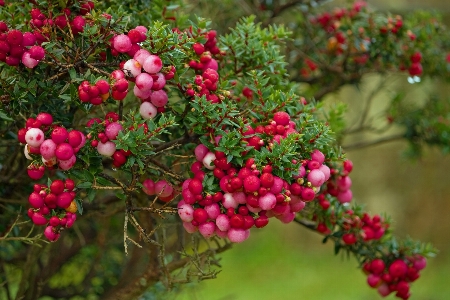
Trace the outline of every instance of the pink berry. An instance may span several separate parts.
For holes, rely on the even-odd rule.
[[[54,128],[51,134],[51,138],[56,144],[60,144],[66,141],[68,134],[67,130],[63,127],[58,127]]]
[[[34,224],[39,226],[46,225],[48,221],[47,220],[40,212],[35,212],[32,217],[32,220]]]
[[[233,208],[237,208],[239,204],[234,197],[233,194],[229,193],[226,193],[223,195],[222,204],[226,209]]]
[[[144,91],[139,89],[137,85],[135,85],[133,89],[133,92],[135,96],[143,100],[144,100],[148,99],[151,95],[151,90]]]
[[[173,188],[168,182],[164,180],[161,180],[155,183],[155,194],[160,196],[161,197],[166,197],[172,194],[173,190]]]
[[[276,112],[274,115],[273,120],[278,124],[276,125],[280,125],[284,126],[289,125],[290,117],[286,112]]]
[[[373,274],[369,274],[368,279],[367,277],[367,282],[369,285],[370,286],[374,288],[375,287],[381,282],[381,279],[379,275]]]
[[[41,208],[44,204],[44,200],[39,193],[35,192],[34,192],[32,193],[31,193],[28,199],[29,202],[32,207],[37,208]]]
[[[60,234],[55,232],[55,227],[51,226],[47,226],[45,230],[44,229],[44,234],[47,239],[52,242],[53,242],[59,239],[60,235]]]
[[[195,221],[199,224],[202,224],[206,222],[208,218],[208,215],[206,211],[202,208],[198,208],[194,210],[193,217]]]
[[[69,207],[73,199],[69,192],[64,192],[57,196],[57,198],[56,203],[58,207],[62,208],[66,209],[65,208]]]
[[[192,178],[189,183],[188,188],[194,195],[199,195],[201,194],[203,190],[203,186],[202,181],[196,178]]]
[[[403,260],[399,259],[396,259],[389,267],[389,274],[394,277],[401,277],[405,276],[408,269],[407,265],[406,264]]]
[[[140,106],[139,112],[143,119],[147,120],[155,117],[157,113],[157,108],[152,104],[148,102],[143,102]]]
[[[309,202],[307,201],[312,201],[315,197],[315,193],[313,189],[311,188],[305,187],[307,188],[303,188],[301,193],[301,197],[303,200],[304,201]]]
[[[12,30],[10,30],[7,34],[7,42],[11,45],[21,45],[23,40],[23,35],[21,31],[14,29]]]
[[[158,107],[162,107],[166,105],[168,101],[168,97],[167,93],[163,90],[156,90],[158,91],[153,91],[150,97],[151,102],[154,106]]]
[[[425,268],[427,263],[426,258],[422,256],[418,255],[419,256],[416,256],[413,263],[414,267],[417,271],[419,271]]]
[[[113,155],[116,150],[116,146],[113,142],[109,141],[108,141],[105,143],[99,142],[97,146],[97,150],[99,153],[99,154],[110,157]]]
[[[229,240],[232,242],[236,243],[240,243],[244,241],[249,237],[250,233],[250,232],[247,228],[247,230],[236,228],[230,228],[227,235]]]
[[[266,195],[260,197],[258,200],[259,207],[263,209],[264,210],[270,210],[274,208],[277,202],[276,199],[275,195],[271,193],[267,193]]]
[[[135,82],[138,89],[144,92],[146,92],[150,91],[153,85],[153,77],[147,73],[140,73],[140,74],[136,76],[136,80]]]
[[[38,180],[43,177],[45,172],[45,167],[43,166],[39,166],[39,167],[32,165],[34,166],[29,166],[27,169],[27,173],[30,178],[34,180]]]
[[[182,204],[178,209],[178,213],[180,217],[183,222],[191,222],[194,218],[193,213],[194,215],[194,208],[189,204]]]
[[[216,227],[214,222],[205,222],[207,223],[200,224],[198,228],[200,233],[203,237],[208,238],[214,236],[215,231]]]
[[[254,175],[250,175],[244,179],[243,184],[245,191],[250,193],[255,192],[259,189],[260,185],[260,179],[256,176]]]
[[[34,59],[38,61],[42,60],[45,56],[45,49],[40,46],[32,46],[28,51],[32,59]]]
[[[151,55],[148,51],[144,49],[140,49],[134,54],[133,59],[139,62],[141,65],[142,66],[147,58]]]
[[[197,231],[198,229],[199,228],[195,226],[190,222],[183,222],[183,226],[188,233],[193,233]]]
[[[50,188],[51,193],[58,195],[62,193],[64,191],[65,185],[63,181],[61,180],[54,180],[51,184],[49,188]]]
[[[315,170],[311,170],[311,171],[308,175],[308,181],[315,187],[320,187],[325,181],[325,176],[323,172],[318,169],[313,169]]]
[[[342,191],[338,193],[337,198],[340,203],[347,203],[351,202],[351,201],[353,197],[351,189],[346,191]]]
[[[143,66],[144,70],[148,73],[156,74],[157,73],[161,70],[162,66],[162,62],[159,56],[153,55],[149,55],[145,60]]]
[[[110,140],[114,140],[116,139],[119,132],[123,130],[123,128],[121,124],[117,122],[113,122],[106,126],[105,130],[105,134],[108,138]]]
[[[203,161],[203,159],[205,156],[209,151],[209,150],[205,145],[201,144],[200,144],[195,148],[194,152],[197,160],[199,161]]]
[[[50,113],[42,112],[37,115],[36,120],[39,120],[43,126],[44,125],[48,126],[51,125],[53,122],[53,118]]]
[[[156,73],[158,74],[152,75],[153,81],[152,90],[156,90],[154,91],[160,90],[165,87],[166,81],[164,74],[160,73]]]
[[[114,49],[120,53],[125,53],[131,50],[132,44],[130,39],[127,35],[123,34],[119,35],[114,38]]]
[[[76,148],[77,147],[81,144],[82,140],[82,135],[79,131],[75,130],[71,130],[68,134],[68,143],[72,148]]]
[[[213,204],[208,205],[204,207],[204,208],[208,215],[209,219],[215,219],[219,216],[220,212],[220,208],[218,204],[217,203],[213,203]]]
[[[56,146],[55,155],[58,160],[67,160],[71,158],[74,154],[74,153],[73,149],[71,145],[67,143],[62,143]]]
[[[65,160],[59,160],[58,164],[60,169],[64,170],[68,170],[70,169],[75,165],[76,161],[76,156],[74,155],[72,155],[69,159]]]

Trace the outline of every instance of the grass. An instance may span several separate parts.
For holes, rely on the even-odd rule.
[[[366,276],[358,269],[356,261],[352,258],[348,259],[343,255],[334,256],[332,244],[321,245],[321,238],[314,233],[309,233],[295,224],[285,225],[273,221],[269,227],[259,231],[253,231],[250,239],[242,244],[238,244],[231,250],[222,255],[222,261],[223,271],[219,274],[217,279],[200,282],[184,289],[182,293],[171,296],[177,300],[264,300],[281,299],[286,300],[309,299],[317,300],[340,299],[359,299],[370,300],[381,299],[377,292],[369,287],[366,283]],[[450,257],[441,257],[437,260],[431,260],[428,267],[423,272],[423,277],[412,285],[412,299],[431,300],[444,300],[450,298],[450,287],[448,280],[450,273]],[[392,294],[386,299],[396,299]]]

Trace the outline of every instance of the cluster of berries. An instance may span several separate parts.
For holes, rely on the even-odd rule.
[[[77,206],[75,200],[76,192],[74,191],[75,185],[72,179],[66,179],[65,181],[61,180],[54,180],[49,186],[42,184],[35,184],[33,192],[29,196],[28,201],[31,206],[28,210],[27,214],[35,225],[42,226],[47,225],[44,234],[48,240],[55,241],[60,237],[60,233],[63,229],[72,227],[76,219]]]
[[[394,292],[396,297],[406,300],[410,297],[410,283],[418,279],[420,275],[419,272],[426,267],[426,258],[420,255],[414,255],[416,256],[407,257],[403,259],[398,258],[388,264],[382,258],[377,258],[364,264],[363,271],[368,275],[367,282],[372,288],[376,288],[381,296],[385,297]]]
[[[204,44],[196,43],[192,46],[194,51],[198,57],[198,61],[194,59],[189,62],[189,67],[199,71],[203,71],[209,68],[216,70],[218,69],[218,64],[216,60],[211,56],[215,55],[219,55],[221,52],[217,45],[217,41],[216,37],[217,33],[213,30],[212,30],[205,33],[204,35],[207,40]]]
[[[179,214],[187,231],[192,233],[198,229],[203,236],[210,237],[215,234],[221,237],[228,237],[231,242],[241,242],[247,239],[250,233],[249,229],[254,226],[259,228],[267,225],[270,217],[275,217],[285,223],[293,221],[296,213],[303,209],[306,203],[313,200],[324,184],[330,177],[330,169],[324,164],[325,156],[317,149],[312,152],[310,159],[304,159],[298,168],[298,173],[294,178],[290,178],[291,183],[273,174],[274,169],[270,161],[258,169],[253,158],[248,159],[243,166],[236,166],[227,161],[225,153],[219,151],[211,152],[206,146],[201,144],[195,148],[195,154],[197,161],[192,164],[191,169],[194,176],[183,183],[182,190],[182,200],[179,204]],[[264,146],[264,140],[254,132],[269,135],[268,151],[287,136],[291,131],[296,132],[294,122],[290,123],[290,116],[284,112],[276,112],[270,124],[265,126],[260,125],[254,130],[250,126],[245,130],[249,137],[244,139],[258,151]]]
[[[351,179],[349,175],[353,168],[353,163],[349,160],[344,160],[343,165],[342,172],[337,169],[331,169],[332,179],[327,182],[327,188],[324,192],[329,194],[334,197],[336,197],[339,202],[343,204],[351,202],[352,198],[353,198],[353,194],[351,190],[352,183]]]
[[[116,151],[116,145],[113,141],[117,138],[119,132],[123,130],[123,127],[119,121],[119,115],[114,112],[110,112],[105,115],[104,121],[98,118],[92,118],[87,122],[87,126],[93,130],[87,135],[88,140],[90,140],[90,145],[96,149],[98,153],[104,156],[112,157],[114,167],[120,167],[127,162],[127,157],[132,153],[129,151],[125,151],[122,149]]]
[[[343,231],[345,232],[342,237],[342,241],[347,245],[352,245],[356,243],[360,239],[366,242],[373,240],[378,240],[382,238],[389,227],[389,223],[385,222],[385,220],[378,215],[375,215],[371,218],[369,214],[365,213],[361,217],[356,214],[351,210],[347,210],[344,215],[342,219],[343,221],[341,225]]]
[[[93,86],[88,81],[84,81],[79,85],[78,90],[78,96],[82,103],[90,103],[94,105],[100,105],[109,98],[110,89],[110,85],[107,81],[103,79],[99,79]]]
[[[32,179],[37,180],[43,177],[45,170],[45,166],[52,169],[57,163],[60,169],[65,170],[72,168],[76,161],[76,153],[84,146],[86,139],[83,133],[77,130],[72,130],[68,131],[64,127],[53,124],[53,117],[48,113],[42,112],[37,115],[36,119],[30,117],[26,123],[26,127],[19,130],[18,135],[18,140],[25,145],[24,153],[27,159],[33,160],[32,155],[41,155],[43,165],[32,163],[28,168],[28,174]],[[49,138],[46,139],[44,131],[48,133]]]
[[[43,42],[40,38],[40,33],[22,32],[16,29],[9,29],[6,23],[0,20],[0,60],[11,66],[18,66],[21,61],[27,68],[34,68],[45,56],[45,50],[39,45]]]

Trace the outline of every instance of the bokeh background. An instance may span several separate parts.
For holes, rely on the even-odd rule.
[[[362,274],[355,260],[342,255],[334,256],[332,243],[322,244],[322,237],[295,224],[282,224],[273,220],[264,230],[252,232],[250,240],[242,244],[235,245],[233,249],[221,255],[222,270],[217,279],[192,284],[180,294],[175,292],[169,297],[178,300],[262,300],[281,299],[285,300],[308,299],[324,300],[339,299],[381,299],[379,295],[366,284],[366,276]],[[444,155],[437,149],[425,148],[422,158],[413,160],[406,155],[408,148],[407,142],[396,141],[367,148],[347,151],[347,156],[355,163],[352,176],[355,201],[366,206],[371,214],[387,212],[393,219],[394,234],[401,238],[409,237],[433,244],[440,251],[437,257],[428,261],[428,266],[421,274],[421,278],[411,286],[412,299],[429,300],[446,300],[450,298],[450,155]],[[450,88],[444,84],[429,80],[413,85],[408,84],[406,75],[394,78],[384,92],[378,94],[371,114],[384,110],[389,89],[406,88],[412,101],[421,101],[430,93],[437,93],[444,97],[450,96]],[[417,9],[435,9],[444,15],[444,22],[450,25],[450,3],[445,0],[426,1],[412,0],[373,0],[368,2],[371,7],[396,13],[404,13]],[[349,106],[349,120],[358,116],[358,103],[371,89],[378,80],[377,76],[366,76],[358,90],[354,87],[344,87],[337,93],[326,98],[325,103],[331,103],[337,99],[347,102]],[[371,136],[358,135],[347,138],[344,142],[352,143]],[[329,5],[335,6],[346,1],[332,1]],[[212,12],[217,18],[221,18],[220,12]],[[395,299],[394,294],[386,299]]]

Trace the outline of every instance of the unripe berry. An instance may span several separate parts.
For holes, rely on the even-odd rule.
[[[204,157],[202,161],[204,166],[208,169],[210,170],[214,170],[215,169],[215,165],[213,163],[216,158],[215,154],[211,152],[208,152]]]

